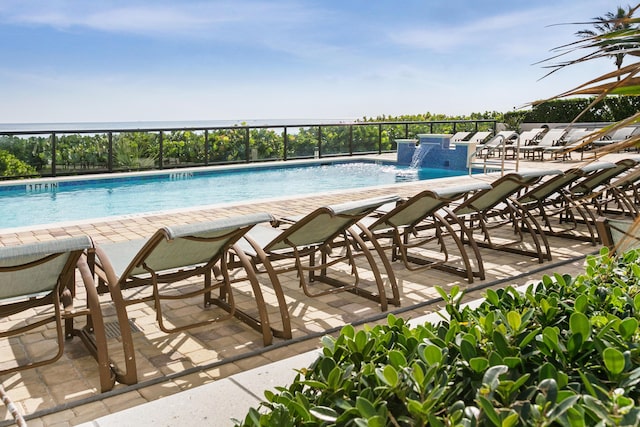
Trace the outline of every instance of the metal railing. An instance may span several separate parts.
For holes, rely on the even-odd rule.
[[[336,157],[394,152],[397,148],[394,140],[412,138],[421,133],[453,133],[463,130],[473,131],[495,129],[496,120],[406,121],[273,125],[255,125],[176,127],[133,127],[80,129],[76,128],[55,128],[32,130],[0,130],[0,156],[13,156],[12,167],[0,172],[0,179],[9,179],[39,176],[44,177],[190,167],[283,160]]]

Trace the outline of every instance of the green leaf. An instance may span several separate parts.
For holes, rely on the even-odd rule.
[[[393,367],[398,368],[403,368],[401,367],[407,366],[407,362],[406,358],[403,353],[397,350],[391,350],[388,354],[389,362]]]
[[[365,331],[361,330],[356,333],[354,341],[355,341],[357,352],[362,352],[366,345],[369,340],[369,339]]]
[[[468,361],[473,358],[477,355],[475,346],[468,340],[464,338],[460,341],[460,352],[463,358],[467,361]]]
[[[588,307],[589,303],[589,301],[587,295],[583,294],[577,297],[575,301],[574,306],[576,312],[585,313]]]
[[[484,397],[480,396],[478,398],[478,403],[484,413],[494,426],[499,427],[501,425],[499,416],[498,415],[490,401]]]
[[[558,418],[563,415],[570,409],[579,401],[580,397],[579,395],[574,395],[576,396],[569,397],[565,399],[557,405],[556,405],[546,414],[546,422],[550,423]]]
[[[435,365],[441,363],[443,357],[442,350],[437,346],[432,344],[426,346],[423,352],[425,360],[429,365]]]
[[[520,313],[519,313],[515,311],[509,311],[507,314],[507,321],[512,330],[518,332],[520,329],[522,321]]]
[[[356,397],[356,408],[363,418],[368,419],[377,415],[376,407],[368,400],[361,396]]]
[[[502,420],[501,427],[512,427],[518,425],[519,418],[519,414],[517,413],[512,413],[506,417]]]
[[[500,355],[502,357],[509,356],[510,354],[509,346],[506,339],[502,333],[496,329],[492,335],[493,343],[495,346],[496,350]]]
[[[504,357],[503,360],[504,364],[508,366],[511,370],[521,365],[522,361],[519,357]]]
[[[372,417],[367,420],[367,427],[386,427],[385,418],[379,415],[375,415],[377,416]]]
[[[485,371],[488,367],[489,366],[489,362],[487,358],[481,357],[476,357],[469,360],[470,367],[476,372],[480,373]]]
[[[549,362],[545,362],[541,367],[539,373],[539,381],[541,381],[545,379],[555,379],[557,376],[557,370],[554,365]]]
[[[341,330],[340,334],[350,338],[353,338],[355,335],[355,329],[353,325],[349,324],[348,324],[344,326],[343,326]]]
[[[335,422],[337,420],[338,414],[334,409],[324,406],[316,406],[311,408],[309,412],[315,417],[323,421],[331,422]]]
[[[399,380],[399,374],[393,366],[389,365],[385,365],[383,369],[377,368],[376,372],[379,378],[390,387],[394,387],[398,384]]]
[[[337,390],[342,382],[342,376],[343,372],[341,368],[337,365],[329,374],[328,378],[327,379],[327,384],[331,390]]]
[[[603,352],[604,363],[606,368],[610,373],[614,375],[618,375],[623,372],[625,365],[625,359],[623,353],[616,349],[612,347],[607,347]]]
[[[555,352],[557,356],[561,357],[563,356],[563,352],[559,345],[558,336],[557,330],[551,327],[546,327],[543,331],[543,341],[549,348]]]
[[[500,299],[498,295],[495,290],[489,289],[487,291],[486,298],[491,304],[497,307],[501,306],[500,305]]]
[[[627,340],[630,339],[637,330],[639,325],[638,319],[632,317],[628,317],[620,322],[618,329],[623,338]]]
[[[587,341],[591,335],[591,326],[589,320],[585,314],[578,312],[574,312],[570,317],[570,329],[573,334],[581,334],[583,338],[583,342]]]

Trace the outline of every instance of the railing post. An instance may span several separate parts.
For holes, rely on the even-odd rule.
[[[288,157],[287,155],[288,149],[288,137],[287,128],[285,125],[283,132],[283,157],[282,157],[284,161],[286,161]]]
[[[113,142],[113,136],[112,132],[107,132],[108,138],[108,154],[107,165],[108,171],[109,173],[113,173]]]
[[[209,134],[207,129],[205,129],[204,132],[204,142],[205,146],[204,148],[205,156],[205,160],[204,162],[205,166],[208,166],[209,162]]]
[[[51,135],[51,151],[52,159],[51,170],[51,174],[54,178],[56,175],[57,170],[56,163],[57,148],[56,145],[56,135],[54,131]]]
[[[250,131],[249,127],[245,127],[245,153],[246,161],[247,163],[251,162],[250,151]]]
[[[322,125],[319,125],[318,128],[318,146],[317,144],[318,150],[318,158],[321,158],[322,156]]]
[[[405,132],[404,139],[409,139],[409,127],[408,123],[405,123],[404,129],[405,127]]]
[[[378,124],[378,154],[380,155],[382,152],[382,124]]]
[[[349,155],[352,156],[353,156],[353,124],[350,124],[349,127]]]
[[[159,133],[159,148],[158,167],[159,169],[163,169],[163,133],[161,130]]]

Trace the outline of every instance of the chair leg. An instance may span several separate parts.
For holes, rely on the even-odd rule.
[[[358,227],[371,243],[382,262],[389,280],[393,297],[388,300],[388,301],[396,306],[400,306],[400,294],[395,275],[391,264],[378,240],[368,228],[357,222]],[[351,235],[356,235],[356,232],[350,230]]]
[[[90,322],[87,326],[81,333],[80,337],[95,355],[97,361],[101,388],[101,392],[111,390],[115,384],[116,379],[116,375],[112,368],[112,364],[109,358],[105,327],[100,304],[96,288],[93,280],[93,276],[85,260],[81,258],[78,262],[78,268],[81,274],[85,287],[87,298],[87,304],[90,314]],[[93,331],[94,340],[90,339],[88,334]],[[91,326],[91,330],[87,329]]]
[[[292,337],[291,323],[286,301],[282,287],[277,274],[267,255],[261,247],[252,239],[248,236],[245,235],[245,239],[250,243],[256,252],[258,260],[264,267],[266,272],[270,279],[271,285],[274,290],[278,303],[282,325],[282,330],[277,330],[272,327],[272,332],[275,337],[287,339],[293,338]],[[236,245],[234,251],[238,254],[243,253]]]

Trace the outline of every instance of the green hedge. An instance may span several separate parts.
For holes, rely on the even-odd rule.
[[[301,370],[292,385],[265,393],[266,399],[259,408],[251,409],[244,420],[235,422],[243,426],[515,426],[583,426],[640,425],[640,387],[639,321],[640,317],[640,251],[632,251],[619,258],[611,257],[604,248],[600,255],[588,257],[585,273],[575,278],[565,275],[547,276],[521,293],[512,287],[496,291],[488,289],[484,302],[476,309],[460,306],[462,293],[455,287],[449,296],[439,289],[450,317],[442,322],[410,328],[405,320],[389,315],[386,324],[357,331],[350,325],[345,326],[337,338],[324,337],[322,355],[310,368]]]
[[[517,129],[520,123],[567,123],[571,122],[590,105],[594,98],[572,98],[549,101],[538,105],[529,110],[522,110],[504,113],[504,122],[510,124],[510,128]],[[577,120],[581,122],[616,122],[631,116],[640,110],[640,96],[609,96],[591,108]]]

